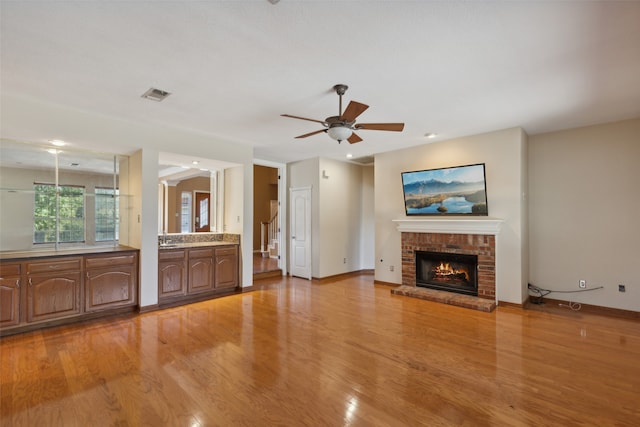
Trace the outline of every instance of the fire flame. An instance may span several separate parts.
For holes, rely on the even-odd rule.
[[[458,270],[452,267],[450,263],[446,262],[441,262],[440,265],[434,268],[436,277],[445,277],[460,274],[465,274],[466,280],[470,280],[469,279],[468,271],[464,270]]]

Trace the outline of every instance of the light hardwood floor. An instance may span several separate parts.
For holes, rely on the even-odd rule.
[[[640,426],[640,322],[550,309],[546,312],[499,307],[492,314],[391,294],[388,286],[374,285],[370,274],[329,283],[318,284],[298,279],[274,279],[257,291],[150,313],[45,330],[0,339],[0,418],[2,426],[369,426],[574,426]]]

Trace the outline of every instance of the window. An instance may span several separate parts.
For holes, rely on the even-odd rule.
[[[184,190],[181,194],[181,233],[187,233],[191,232],[192,203],[192,193]]]
[[[200,211],[200,228],[204,228],[209,226],[209,196],[207,195],[208,196],[204,199],[200,200],[199,213]]]
[[[95,187],[95,238],[96,242],[105,241],[111,241],[118,240],[119,236],[119,189]]]
[[[34,207],[34,230],[33,243],[56,243],[56,231],[58,235],[58,241],[62,243],[73,242],[84,242],[85,238],[84,233],[85,226],[84,217],[84,186],[58,186],[57,195],[55,184],[34,183],[35,202]],[[56,230],[56,203],[57,206],[59,224]]]

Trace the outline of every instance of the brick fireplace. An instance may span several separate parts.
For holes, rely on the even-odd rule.
[[[495,236],[491,235],[441,233],[406,232],[401,232],[402,260],[402,284],[408,286],[416,286],[416,251],[437,252],[478,256],[478,272],[477,276],[478,292],[478,298],[495,299]]]
[[[416,288],[416,251],[439,252],[451,254],[472,255],[478,255],[477,283],[478,298],[496,301],[496,268],[497,264],[496,249],[496,241],[503,220],[485,217],[463,218],[430,218],[394,220],[401,234],[402,268],[402,285]]]

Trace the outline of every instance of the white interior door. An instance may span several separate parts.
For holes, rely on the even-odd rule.
[[[290,272],[294,276],[311,279],[311,187],[306,187],[302,188],[292,188],[290,191],[290,211],[291,261],[291,265]]]

